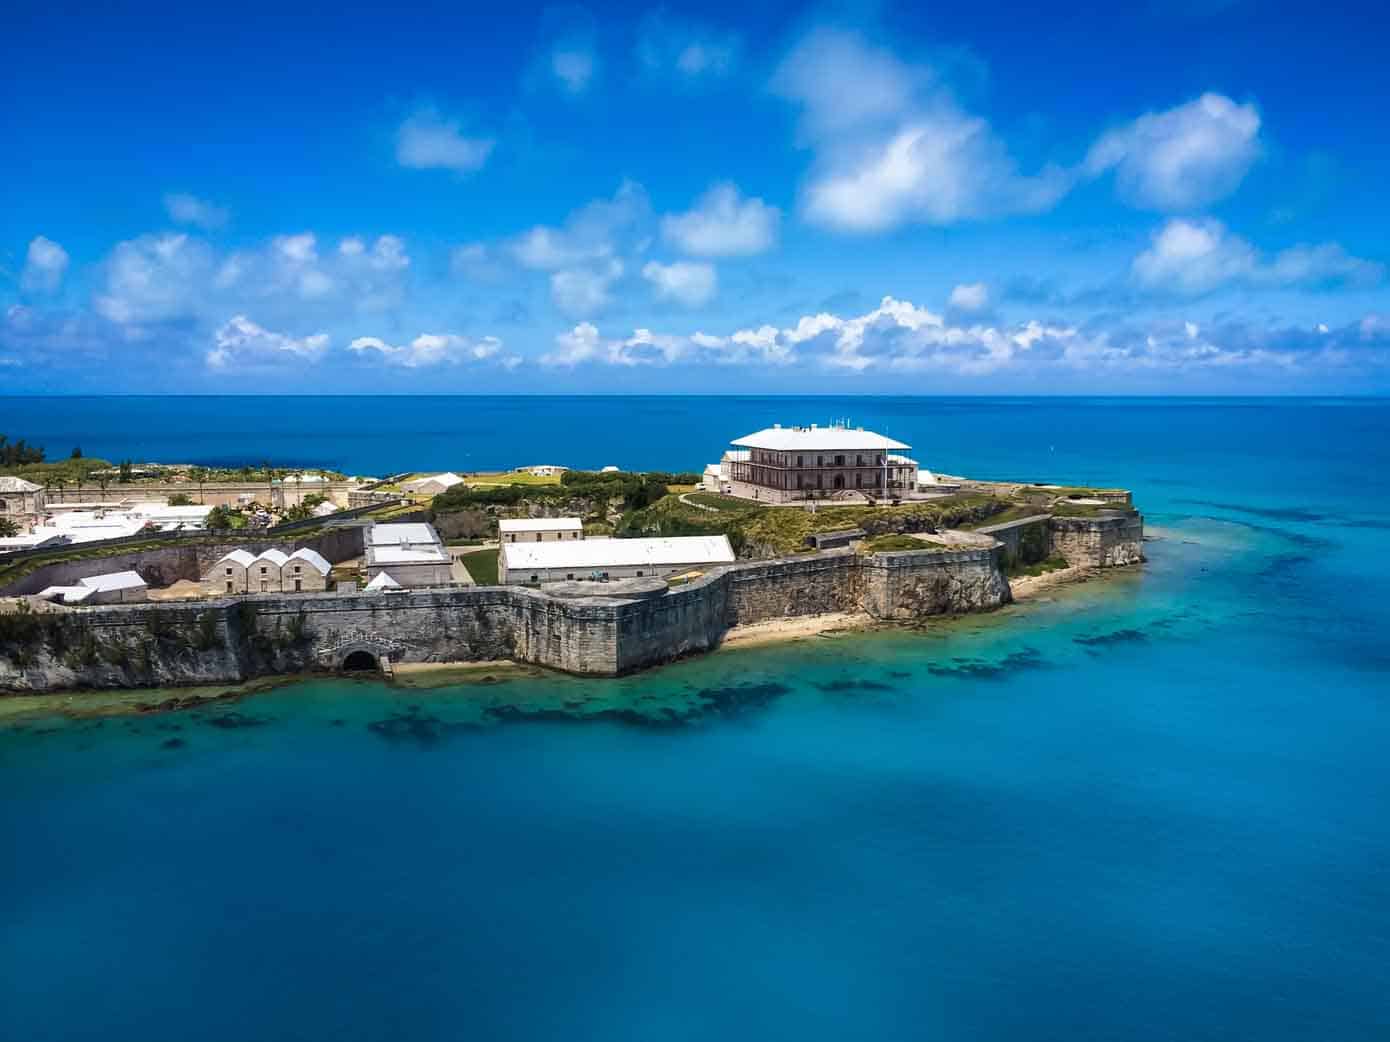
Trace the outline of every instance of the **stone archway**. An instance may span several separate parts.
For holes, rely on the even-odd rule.
[[[343,659],[339,669],[345,672],[376,671],[380,668],[377,657],[370,651],[359,648],[348,653]]]

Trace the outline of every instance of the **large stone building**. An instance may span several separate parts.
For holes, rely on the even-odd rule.
[[[779,424],[732,441],[735,449],[727,461],[729,476],[727,491],[734,496],[781,504],[813,499],[876,499],[906,495],[916,490],[918,462],[901,454],[911,446],[874,432],[845,425],[814,426],[785,428]]]
[[[735,561],[735,557],[726,535],[648,538],[599,538],[559,542],[531,542],[503,543],[499,557],[499,582],[504,583],[530,584],[566,580],[600,580],[636,577],[666,577]]]
[[[0,476],[0,516],[14,521],[21,528],[33,525],[44,511],[45,505],[45,493],[42,486],[18,477],[10,476]]]
[[[394,524],[374,524],[367,530],[365,563],[369,582],[385,572],[401,587],[421,587],[446,585],[452,582],[451,560],[436,531],[431,525],[423,523],[398,523]]]
[[[499,538],[502,544],[525,542],[551,542],[580,540],[584,538],[582,519],[577,517],[556,518],[526,518],[502,519],[498,520]]]
[[[243,549],[233,550],[216,562],[202,578],[201,585],[204,595],[221,596],[244,593],[319,592],[326,590],[331,566],[323,556],[308,547],[287,554],[277,549],[268,549],[256,556]]]

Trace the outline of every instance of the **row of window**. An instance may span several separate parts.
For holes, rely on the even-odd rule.
[[[852,457],[846,454],[810,456],[798,453],[794,458],[796,467],[819,466],[885,466],[886,456],[879,454],[857,454]],[[751,461],[770,465],[783,466],[792,465],[790,455],[766,450],[754,450],[750,457]],[[814,458],[814,463],[809,462]]]

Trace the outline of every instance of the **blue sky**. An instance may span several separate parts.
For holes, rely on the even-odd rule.
[[[0,43],[0,130],[8,146],[0,220],[0,387],[16,393],[137,392],[753,391],[903,393],[1382,393],[1390,389],[1389,138],[1383,131],[1385,17],[1378,10],[1193,0],[1181,4],[1067,5],[630,6],[288,10],[289,5],[98,7],[19,4]]]

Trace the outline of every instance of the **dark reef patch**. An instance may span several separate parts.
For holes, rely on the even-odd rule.
[[[1247,505],[1205,500],[1182,500],[1181,502],[1235,512],[1276,521],[1317,522],[1329,520],[1329,516],[1300,508],[1292,507],[1284,508],[1280,507],[1264,508]]]
[[[813,685],[823,691],[833,693],[842,693],[858,691],[893,691],[892,685],[869,679],[842,678],[823,683]]]
[[[1044,668],[1047,664],[1041,653],[1036,648],[1025,647],[1004,657],[996,662],[968,657],[959,657],[951,659],[949,664],[935,663],[928,666],[928,670],[933,676],[978,679],[996,679],[1009,674],[1037,668]]]
[[[210,726],[225,730],[231,730],[258,727],[268,723],[265,718],[252,716],[238,711],[229,711],[213,716],[207,717],[204,722]]]
[[[171,737],[161,743],[161,749],[172,750],[182,748],[187,744],[184,739],[176,737]]]
[[[421,712],[418,706],[410,706],[404,711],[366,725],[369,731],[386,741],[398,744],[412,744],[421,748],[434,748],[450,737],[460,732],[473,729],[473,725],[444,721],[437,717]]]
[[[1143,631],[1133,628],[1125,628],[1105,633],[1087,636],[1078,636],[1073,638],[1074,643],[1089,647],[1096,647],[1145,642],[1149,639]]]

